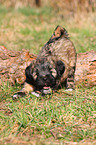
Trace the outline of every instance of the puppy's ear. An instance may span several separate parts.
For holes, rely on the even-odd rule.
[[[56,69],[59,77],[61,77],[62,73],[63,74],[65,70],[65,64],[60,60],[56,62]]]
[[[51,70],[52,75],[56,78],[57,74],[56,68],[55,70],[54,68],[52,69]]]
[[[33,79],[36,80],[37,79],[37,75],[35,71],[34,71],[32,75],[33,75]]]
[[[26,81],[27,82],[29,83],[33,81],[33,77],[32,74],[34,66],[35,61],[31,61],[33,62],[25,69]]]

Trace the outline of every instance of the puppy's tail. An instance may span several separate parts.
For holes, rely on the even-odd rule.
[[[69,39],[67,30],[64,28],[58,25],[55,29],[53,35],[52,39],[53,38],[57,38],[64,37],[68,39]]]
[[[45,45],[46,46],[51,43],[52,43],[60,38],[65,37],[63,38],[69,39],[67,30],[64,28],[58,25],[55,29],[53,33],[53,34],[49,40]]]

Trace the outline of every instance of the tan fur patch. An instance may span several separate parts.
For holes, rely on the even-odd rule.
[[[34,91],[34,86],[31,85],[25,82],[24,84],[24,88],[22,90],[23,92],[28,93]]]

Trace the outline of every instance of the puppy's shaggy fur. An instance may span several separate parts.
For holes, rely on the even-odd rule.
[[[73,44],[70,40],[67,32],[63,27],[59,26],[57,26],[53,34],[49,40],[44,46],[37,57],[37,59],[33,61],[32,62],[26,69],[25,72],[26,78],[25,82],[24,87],[21,91],[16,93],[15,96],[17,95],[21,96],[27,93],[27,92],[29,93],[30,91],[37,90],[41,91],[44,87],[49,87],[53,89],[51,90],[55,90],[59,88],[58,87],[65,85],[66,88],[70,88],[74,89],[74,76],[76,64],[76,52]]]

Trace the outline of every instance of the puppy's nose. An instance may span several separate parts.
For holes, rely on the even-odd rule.
[[[43,80],[46,81],[47,79],[48,78],[44,77]]]

